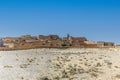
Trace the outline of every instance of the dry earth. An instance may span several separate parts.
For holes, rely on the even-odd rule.
[[[30,49],[32,50],[27,50],[9,51],[0,51],[0,80],[120,80],[120,50],[118,49]]]

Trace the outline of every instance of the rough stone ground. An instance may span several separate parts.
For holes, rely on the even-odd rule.
[[[27,50],[9,51],[0,51],[0,80],[120,80],[120,50],[118,49],[30,49],[32,50]]]

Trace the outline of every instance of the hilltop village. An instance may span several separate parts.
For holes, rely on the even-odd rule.
[[[88,41],[86,37],[75,37],[71,36],[68,34],[67,36],[62,38],[57,35],[46,35],[48,36],[43,35],[35,36],[27,35],[19,37],[6,37],[1,39],[0,42],[0,50],[10,50],[14,49],[12,50],[17,49],[15,50],[19,49],[17,50],[22,49],[26,49],[41,48],[114,48],[115,46],[114,42],[106,42],[102,41],[96,42],[89,40]]]

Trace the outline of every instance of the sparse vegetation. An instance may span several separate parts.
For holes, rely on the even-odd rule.
[[[5,68],[13,68],[13,66],[7,65],[5,66],[3,67]]]
[[[69,78],[68,72],[65,70],[63,70],[62,73],[62,78]]]
[[[105,52],[105,54],[100,55],[101,53],[100,51],[97,55],[97,52],[92,54],[92,52],[87,53],[87,51],[81,52],[71,52],[68,50],[66,51],[65,49],[65,55],[64,53],[64,49],[61,53],[62,49],[59,53],[59,49],[57,53],[53,51],[54,52],[50,51],[51,55],[44,54],[38,54],[37,55],[31,52],[29,56],[28,54],[27,56],[22,58],[18,53],[18,56],[20,57],[16,57],[13,59],[9,61],[13,61],[13,63],[6,64],[6,62],[10,62],[6,60],[3,66],[3,70],[10,70],[9,72],[14,69],[15,71],[16,67],[18,70],[24,71],[22,72],[26,71],[28,73],[25,72],[25,75],[20,73],[20,75],[18,79],[23,80],[30,80],[31,77],[34,77],[31,79],[34,80],[112,80],[110,79],[112,76],[113,80],[115,80],[120,79],[120,76],[118,72],[120,70],[119,65],[120,67],[119,59],[117,59],[115,63],[109,58],[111,57],[112,59],[112,55],[111,53],[108,57]],[[112,71],[116,73],[112,75],[110,73],[107,75],[106,75],[109,70],[109,72]],[[105,79],[99,78],[103,76],[103,75],[107,76],[106,77]],[[31,74],[31,76],[29,79],[28,75],[30,74],[26,74],[29,73]],[[19,74],[15,72],[16,73],[12,73],[15,75],[15,74],[19,75]],[[43,49],[44,50],[43,48],[42,53],[43,53]],[[38,53],[40,53],[39,51]],[[43,56],[45,55],[45,57]],[[15,66],[14,64],[15,62]],[[81,54],[82,53],[84,54]],[[36,74],[33,74],[34,73]],[[111,77],[108,77],[109,76]]]
[[[98,75],[98,74],[94,72],[90,72],[92,73],[88,73],[92,76],[90,77],[96,77],[97,79]]]
[[[44,77],[36,80],[52,80],[48,78],[48,77]]]
[[[27,68],[28,64],[22,64],[21,63],[20,68]]]
[[[96,66],[97,67],[101,67],[102,65],[102,64],[98,62]]]
[[[110,69],[112,66],[112,62],[111,62],[108,60],[104,60],[104,61],[107,65]]]
[[[115,77],[120,79],[120,74],[117,74]]]

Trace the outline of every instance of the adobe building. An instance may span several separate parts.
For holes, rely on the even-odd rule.
[[[0,39],[0,47],[4,47],[2,39]]]
[[[96,44],[95,41],[89,40],[85,41],[83,41],[87,44]]]
[[[49,46],[49,48],[60,48],[61,46],[61,41],[51,41],[47,43]]]
[[[14,49],[27,49],[36,48],[40,48],[42,45],[42,43],[40,42],[35,41],[37,42],[26,42],[14,43],[8,43],[10,44],[6,46],[7,48]]]
[[[115,45],[114,44],[113,42],[105,42],[105,46],[111,47]]]
[[[86,44],[86,43],[84,42],[88,40],[84,37],[73,37],[72,40],[72,47],[79,48],[85,48]]]
[[[2,39],[3,43],[3,47],[4,46],[9,48],[14,47],[15,43],[17,43],[21,42],[21,39],[17,37],[6,37]]]
[[[31,39],[35,39],[37,38],[30,35],[23,35],[25,36],[21,36],[20,38],[28,40]]]
[[[65,36],[62,41],[62,44],[67,47],[80,48],[85,48],[86,46],[85,40],[86,41],[88,40],[84,37],[73,37],[68,34],[66,38]]]
[[[38,36],[38,40],[40,40],[41,41],[43,45],[40,47],[46,47],[51,48],[49,47],[53,48],[57,48],[61,46],[61,43],[62,39],[57,35],[50,35],[46,36],[42,35],[40,35]]]
[[[83,37],[72,37],[72,41],[75,42],[83,42],[87,41],[87,38]]]
[[[98,44],[86,44],[85,48],[98,48],[97,45]]]
[[[61,42],[61,47],[71,47],[72,45],[72,43],[68,40],[64,38]]]
[[[61,38],[57,35],[48,35],[49,40],[59,40]]]
[[[21,47],[22,49],[21,43],[24,43],[24,46],[30,44],[28,43],[36,41],[36,38],[29,35],[25,35],[27,36],[15,37],[6,37],[2,39],[3,43],[4,46],[8,48],[20,48]]]
[[[32,48],[31,44],[26,42],[22,42],[18,43],[11,43],[12,46],[9,45],[9,48],[14,49],[27,49]]]
[[[100,41],[98,42],[97,43],[97,47],[102,48],[111,48],[115,47],[114,43],[112,42],[106,42]]]
[[[48,40],[48,36],[40,35],[37,37],[38,40],[43,41]]]
[[[15,42],[20,42],[22,40],[20,38],[16,37],[4,37],[6,38],[2,38],[2,41],[6,43]]]
[[[120,48],[120,45],[116,45],[115,48]]]
[[[87,40],[89,41],[85,41],[86,45],[85,47],[88,48],[97,48],[97,44],[93,41]]]
[[[50,35],[46,36],[42,35],[40,35],[36,38],[39,40],[59,40],[61,38],[57,35]]]
[[[97,42],[97,47],[100,47],[101,48],[105,46],[105,42],[101,41]]]
[[[37,40],[37,38],[38,37],[29,35],[25,35],[20,37],[18,38],[20,38],[22,42],[32,42]]]
[[[61,47],[72,47],[72,35],[71,37],[68,33],[67,36],[68,37],[63,37],[61,44]]]
[[[5,46],[5,48],[12,49],[24,49],[39,48],[70,48],[68,47],[77,48],[109,48],[114,47],[114,43],[112,42],[108,42],[100,41],[96,43],[93,41],[86,40],[88,39],[85,37],[73,37],[68,34],[67,37],[61,38],[57,35],[50,35],[46,36],[42,35],[36,36],[27,35],[19,37],[6,37],[2,39],[1,40],[2,43],[0,44],[1,46]]]

